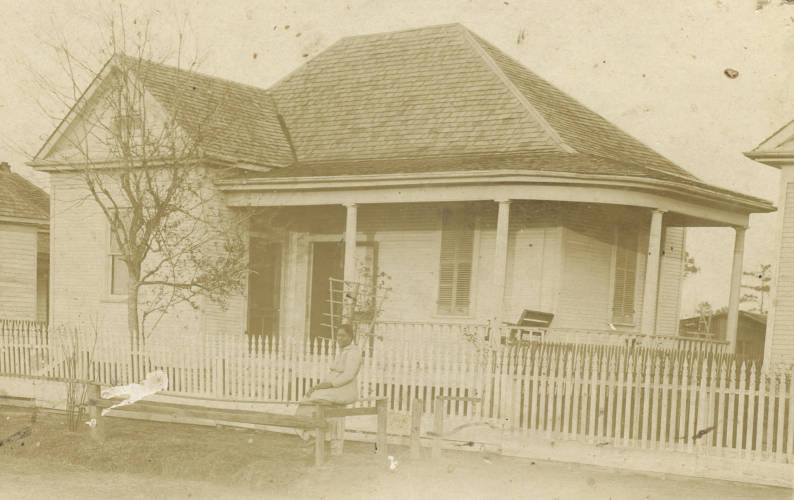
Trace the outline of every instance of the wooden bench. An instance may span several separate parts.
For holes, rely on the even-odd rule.
[[[321,465],[325,460],[325,438],[329,424],[328,419],[352,416],[377,415],[377,454],[385,456],[387,443],[387,403],[385,399],[375,399],[375,406],[355,408],[311,404],[314,408],[311,416],[299,416],[257,411],[202,407],[202,406],[140,400],[131,404],[113,409],[121,411],[128,410],[168,416],[204,419],[226,422],[292,428],[316,432],[315,451],[315,465]],[[105,439],[101,411],[123,401],[119,398],[109,399],[101,398],[100,387],[92,383],[88,388],[86,406],[89,412],[89,418],[94,420],[91,430],[92,437],[97,440]]]

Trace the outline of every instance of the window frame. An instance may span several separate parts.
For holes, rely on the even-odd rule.
[[[449,319],[472,319],[476,311],[478,261],[479,260],[480,226],[480,217],[470,204],[459,206],[442,208],[438,215],[438,238],[439,250],[437,264],[437,279],[436,284],[433,317]],[[465,227],[468,222],[471,226],[472,233],[468,305],[466,312],[457,313],[454,310],[454,304],[450,304],[450,311],[441,311],[441,289],[442,257],[444,237],[444,212],[456,213],[462,213],[462,220]],[[457,284],[457,277],[453,282],[453,291]]]
[[[637,307],[639,302],[638,297],[642,261],[640,252],[641,246],[642,232],[632,224],[624,223],[615,225],[613,231],[612,259],[610,277],[609,306],[609,312],[608,317],[611,325],[621,327],[635,327],[639,324]],[[629,320],[624,313],[621,318],[616,318],[616,310],[615,295],[618,279],[617,275],[618,267],[618,254],[620,250],[620,241],[621,233],[627,230],[634,234],[635,243],[634,252],[634,282],[632,298],[632,313]]]
[[[116,275],[115,271],[117,262],[122,262],[126,269],[127,264],[119,258],[121,255],[120,250],[115,248],[115,241],[110,221],[106,221],[106,248],[105,246],[106,260],[105,287],[107,298],[122,300],[128,298],[128,288],[124,287],[123,293],[114,293],[114,279]],[[119,208],[114,210],[125,213],[129,213],[132,208]]]

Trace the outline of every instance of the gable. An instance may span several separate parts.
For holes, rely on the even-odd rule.
[[[37,155],[37,160],[58,164],[69,163],[100,163],[118,160],[120,156],[116,153],[117,143],[115,131],[119,120],[119,115],[131,111],[138,116],[145,116],[145,130],[155,134],[164,129],[168,119],[167,114],[154,97],[148,91],[143,94],[141,104],[127,107],[122,113],[108,101],[113,98],[113,90],[118,82],[118,73],[111,70],[97,85],[91,92],[86,94],[72,111],[72,115],[49,145]]]
[[[122,73],[129,76],[130,85],[142,90],[143,96],[137,106],[142,109],[146,127],[155,136],[164,130],[175,130],[180,144],[196,147],[202,155],[247,166],[270,167],[287,165],[293,162],[294,157],[273,100],[264,90],[165,65],[116,54],[106,65],[42,148],[32,163],[37,166],[70,162],[85,162],[87,157],[94,163],[115,158],[108,147],[108,128],[119,113],[106,100]]]
[[[794,156],[794,120],[792,120],[756,147],[750,154],[777,153],[790,153]]]

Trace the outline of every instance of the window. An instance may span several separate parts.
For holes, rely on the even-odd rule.
[[[474,230],[474,223],[470,213],[460,210],[455,211],[445,210],[442,214],[442,229],[439,280],[438,305],[438,313],[446,315],[468,315],[470,311]]]
[[[635,295],[637,271],[637,251],[638,235],[636,231],[628,227],[619,227],[617,231],[615,259],[613,307],[612,322],[619,324],[634,324]]]
[[[109,246],[109,290],[111,295],[127,295],[129,279],[127,265],[122,256],[113,228],[113,224],[110,224],[108,232]],[[122,232],[124,229],[124,222],[129,216],[129,211],[120,211],[116,224],[118,224]]]

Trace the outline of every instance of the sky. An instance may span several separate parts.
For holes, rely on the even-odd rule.
[[[106,18],[124,13],[127,25],[136,27],[151,19],[154,45],[161,55],[174,55],[178,33],[183,33],[183,52],[201,56],[200,72],[261,87],[269,86],[341,37],[460,22],[613,123],[708,183],[777,202],[779,171],[742,156],[794,117],[794,2],[783,0],[682,0],[617,2],[608,0],[515,0],[403,1],[399,0],[301,1],[181,1],[173,0],[125,2],[62,0],[58,2],[0,0],[6,22],[0,37],[0,159],[47,190],[48,177],[25,166],[67,110],[66,103],[54,98],[49,87],[69,90],[69,81],[56,61],[54,47],[65,45],[98,68],[107,55],[98,50],[105,44]],[[684,281],[682,315],[692,314],[700,301],[708,301],[716,308],[727,304],[734,231],[728,228],[694,228],[687,231],[687,249],[702,270]],[[752,216],[747,236],[744,267],[749,270],[773,261],[775,214]],[[735,79],[724,75],[727,68],[739,71]]]

